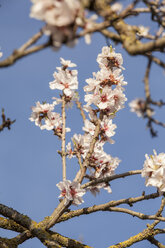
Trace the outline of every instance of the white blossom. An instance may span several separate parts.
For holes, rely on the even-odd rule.
[[[57,67],[58,72],[54,72],[54,74],[53,75],[55,80],[49,83],[49,85],[52,90],[56,89],[63,90],[64,94],[67,96],[72,96],[75,89],[78,89],[77,70],[70,70],[66,69],[66,65],[69,66],[76,66],[75,64],[71,63],[71,61],[68,62],[61,58],[61,62],[63,66],[61,69],[61,67]],[[64,65],[65,63],[65,67]]]
[[[91,135],[94,135],[95,129],[96,126],[90,121],[87,119],[84,121],[85,127],[84,125],[83,130]]]
[[[55,27],[57,26],[46,25],[43,29],[44,34],[48,36],[51,36],[52,43],[54,48],[54,50],[58,50],[64,42],[68,47],[73,47],[77,44],[78,40],[74,38],[75,34],[75,33],[72,27],[71,26]]]
[[[105,135],[106,136],[109,138],[113,136],[115,133],[114,129],[118,128],[117,127],[116,125],[112,123],[112,120],[105,116],[104,116],[103,120],[101,122],[101,130]]]
[[[71,159],[72,157],[76,157],[75,156],[73,153],[72,147],[71,146],[71,142],[69,142],[66,147],[66,150],[68,158]]]
[[[144,37],[148,35],[149,33],[149,28],[147,27],[145,27],[141,25],[138,27],[138,30],[137,35],[141,37],[141,36]]]
[[[42,125],[42,119],[43,119],[48,116],[46,115],[54,109],[54,104],[50,104],[46,103],[42,104],[38,101],[37,103],[36,101],[36,106],[33,106],[32,109],[32,113],[30,118],[29,119],[30,121],[34,121],[36,123],[34,124],[41,127]]]
[[[120,53],[116,53],[115,51],[116,50],[106,46],[102,48],[102,53],[98,54],[97,61],[98,62],[100,67],[102,68],[106,67],[108,69],[112,69],[110,70],[118,68],[125,69],[122,67],[123,61],[123,59],[121,54]]]
[[[124,6],[120,3],[115,3],[111,6],[111,10],[118,13],[121,12],[121,11],[123,7]]]
[[[90,17],[85,19],[85,22],[84,31],[92,29],[95,25],[95,21],[97,20],[98,16],[95,14],[91,16]],[[88,34],[85,34],[84,38],[86,43],[87,44],[91,44],[91,33],[86,33]]]
[[[123,86],[127,85],[127,82],[124,81],[124,78],[122,74],[121,76],[121,69],[117,68],[117,69],[112,71],[107,69],[108,68],[104,67],[102,69],[95,74],[96,80],[99,81],[101,87],[103,87],[107,85],[110,87],[113,85],[116,86]]]
[[[84,159],[89,149],[90,144],[91,140],[91,135],[87,134],[83,135],[79,134],[74,134],[74,136],[72,138],[73,145],[74,147],[74,151],[77,152],[82,155],[82,156]]]
[[[88,78],[90,79],[86,79],[86,81],[88,84],[88,85],[84,87],[84,91],[87,92],[89,92],[94,91],[99,84],[101,82],[98,81],[94,78]]]
[[[94,104],[100,109],[107,109],[105,108],[109,107],[110,103],[110,101],[112,93],[112,89],[110,87],[106,86],[104,88],[100,90],[101,89],[97,89],[97,91],[95,91],[95,97],[93,101]]]
[[[118,166],[120,162],[119,158],[116,157],[114,158],[108,154],[107,155],[104,151],[104,156],[102,160],[101,162],[100,160],[100,164],[97,167],[96,171],[94,175],[97,178],[102,178],[114,175],[115,171],[115,170]]]
[[[146,101],[142,98],[137,98],[133,100],[129,103],[130,109],[131,112],[135,112],[136,113],[138,117],[143,117],[145,113],[146,109]],[[154,113],[154,112],[153,110],[149,110],[151,111],[151,115],[155,114]]]
[[[53,112],[49,112],[48,111],[47,116],[45,119],[45,125],[43,125],[41,126],[41,130],[45,129],[47,130],[51,130],[58,127],[60,122],[61,124],[62,122],[62,118],[59,113]]]
[[[54,26],[60,27],[72,24],[75,20],[77,16],[77,14],[81,6],[80,7],[80,2],[77,0],[68,0],[70,1],[64,0],[59,1],[57,0],[32,0],[33,4],[32,8],[31,9],[30,17],[31,17],[44,21],[48,24]]]
[[[81,13],[83,11],[79,0],[68,0],[70,1],[64,0],[30,0],[34,3],[31,9],[30,17],[46,22],[46,26],[43,29],[44,34],[49,35],[51,35],[51,39],[54,47],[56,50],[60,48],[62,44],[63,43],[64,43],[69,46],[72,47],[77,43],[77,39],[74,38],[75,34],[75,30],[74,26],[76,25],[76,20]]]
[[[146,178],[145,184],[147,185],[145,186],[153,186],[157,187],[160,193],[165,192],[165,153],[163,153],[157,154],[155,150],[153,150],[154,155],[150,155],[150,158],[147,153],[146,156],[145,154],[146,159],[144,162],[142,173],[141,175]]]
[[[97,119],[97,113],[94,109],[93,110],[91,106],[84,105],[83,108],[88,114],[90,119],[94,121],[98,120]]]
[[[61,191],[61,193],[59,197],[65,197],[69,203],[71,200],[73,204],[78,205],[84,202],[82,198],[82,196],[87,192],[83,189],[81,189],[81,187],[80,183],[79,183],[75,181],[71,182],[70,180],[66,180],[62,182],[60,182],[56,185]]]
[[[60,58],[62,66],[67,67],[65,68],[70,67],[76,67],[77,65],[76,64],[71,62],[71,60],[65,60],[62,58]]]

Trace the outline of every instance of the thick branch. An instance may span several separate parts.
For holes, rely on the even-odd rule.
[[[21,242],[19,243],[23,242],[29,238],[34,236],[38,238],[45,246],[53,248],[60,248],[62,244],[62,246],[71,247],[66,245],[69,244],[73,244],[73,248],[91,248],[88,246],[84,245],[77,241],[70,239],[59,234],[44,230],[45,223],[44,222],[37,223],[29,218],[29,217],[22,214],[21,214],[15,210],[4,205],[0,204],[0,214],[1,214],[6,217],[9,218],[22,226],[27,229],[29,230],[27,231],[26,231],[16,237],[12,239],[13,243],[17,241]],[[60,241],[61,245],[58,244]]]

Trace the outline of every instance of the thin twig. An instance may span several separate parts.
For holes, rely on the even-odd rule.
[[[86,119],[86,117],[83,109],[80,101],[77,100],[76,103],[77,107],[80,111],[81,115],[83,119],[84,122]]]
[[[148,219],[149,220],[156,220],[165,222],[165,217],[158,217],[155,215],[149,215],[134,211],[129,209],[123,208],[109,207],[111,208],[107,209],[107,211],[117,212],[124,213],[131,215],[134,217],[135,216],[140,219],[144,220]]]
[[[65,96],[63,92],[62,101],[62,133],[61,137],[62,139],[62,144],[61,148],[62,152],[62,158],[63,174],[63,181],[66,180],[66,157],[65,148],[65,144],[66,128],[66,123],[65,125],[66,121],[65,106]]]
[[[116,179],[121,178],[122,178],[133,175],[140,174],[141,174],[142,170],[137,170],[133,171],[130,171],[120,174],[109,176],[104,178],[96,179],[93,180],[89,182],[82,185],[82,188],[87,188],[87,187],[96,185],[103,182],[109,182]]]
[[[3,131],[4,128],[8,128],[9,131],[11,128],[11,126],[16,120],[11,121],[10,118],[7,118],[7,120],[4,112],[4,109],[2,109],[2,116],[1,114],[2,120],[2,124],[0,126],[0,132]]]
[[[95,144],[97,140],[99,134],[100,126],[100,120],[98,120],[97,127],[96,125],[94,136],[93,134],[92,140],[90,144],[90,147],[82,166],[83,168],[78,171],[80,172],[77,173],[75,178],[74,181],[79,181],[77,182],[81,183],[85,175],[88,163],[89,163],[89,158],[93,152]],[[48,229],[54,225],[57,221],[59,218],[71,204],[71,202],[67,202],[65,198],[64,198],[53,212],[49,218],[46,225],[47,229]]]

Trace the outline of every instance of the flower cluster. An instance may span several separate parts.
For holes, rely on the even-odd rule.
[[[86,177],[90,180],[103,179],[114,174],[116,169],[120,162],[120,161],[116,156],[115,158],[105,152],[103,147],[106,142],[114,143],[112,137],[115,133],[116,126],[113,122],[116,112],[123,108],[126,100],[123,86],[127,84],[124,80],[123,76],[121,73],[124,68],[122,67],[123,61],[121,54],[116,53],[112,47],[103,47],[102,52],[97,58],[97,62],[99,63],[100,69],[97,73],[93,73],[93,77],[86,80],[88,85],[83,88],[86,93],[85,98],[86,105],[82,108],[88,113],[89,119],[84,120],[84,128],[83,126],[84,135],[80,134],[74,134],[72,138],[72,145],[70,141],[66,147],[66,153],[69,158],[76,156],[78,157],[81,168],[84,166],[86,171]],[[55,106],[64,101],[66,105],[77,99],[75,90],[78,90],[77,70],[71,70],[67,68],[77,66],[69,60],[65,60],[61,58],[61,62],[62,66],[56,68],[57,70],[53,75],[55,80],[49,83],[49,85],[52,90],[58,89],[64,93],[58,98],[54,97],[55,101],[51,104],[37,102],[35,107],[32,107],[32,113],[30,119],[33,122],[42,129],[53,130],[55,134],[61,137],[62,131],[62,119],[59,113],[53,112]],[[79,183],[76,181],[65,180],[57,184],[58,188],[62,191],[60,197],[65,197],[67,202],[72,201],[73,204],[78,205],[82,203],[83,201],[81,197],[85,194],[85,190],[81,188]],[[94,186],[89,186],[86,190],[90,190],[94,195],[99,192],[102,187],[110,193],[112,192],[109,183],[102,182]],[[95,142],[92,153],[89,153],[93,139]],[[97,137],[93,138],[96,132],[97,130]],[[88,155],[88,160],[84,163],[83,163],[86,159]],[[65,131],[70,131],[67,127]],[[99,128],[95,128],[99,125]]]
[[[61,61],[62,67],[57,67],[58,72],[54,72],[54,74],[53,75],[55,80],[54,81],[49,83],[49,85],[52,90],[56,89],[63,90],[63,91],[66,96],[71,98],[74,94],[75,90],[78,89],[78,85],[77,74],[78,74],[77,70],[69,70],[66,68],[70,67],[74,67],[77,65],[68,60],[65,60],[61,58]]]
[[[60,182],[56,185],[61,191],[61,193],[59,197],[65,197],[65,198],[68,202],[73,201],[72,203],[75,205],[78,205],[84,202],[82,198],[82,197],[85,193],[86,192],[83,188],[82,190],[81,187],[80,183],[79,183],[75,181],[71,182],[70,180],[66,180],[62,182]]]
[[[36,101],[36,106],[33,106],[32,109],[32,113],[30,118],[28,119],[33,122],[34,121],[36,126],[39,126],[42,131],[44,129],[49,130],[54,130],[54,133],[60,136],[62,132],[62,119],[59,113],[53,112],[51,111],[54,110],[54,104],[43,103],[42,105],[39,101],[37,103]],[[70,132],[70,128],[66,128],[66,132]]]
[[[122,67],[123,61],[121,54],[117,53],[111,48],[107,47],[103,47],[102,49],[102,53],[98,55],[97,60],[98,63],[101,69],[96,73],[93,74],[93,78],[87,79],[86,81],[89,85],[84,87],[84,91],[88,94],[85,95],[85,100],[87,103],[86,105],[87,107],[93,104],[98,107],[98,109],[103,111],[108,116],[113,114],[124,107],[124,104],[127,99],[126,98],[124,92],[123,94],[124,88],[121,86],[126,85],[126,82],[122,79],[124,79],[122,74],[121,76],[121,72],[124,68]]]
[[[103,148],[105,142],[115,143],[111,138],[115,133],[116,125],[111,121],[115,117],[115,113],[124,107],[124,104],[127,99],[126,99],[123,86],[127,84],[124,80],[123,74],[121,74],[123,67],[122,68],[123,60],[121,54],[116,53],[111,47],[103,47],[102,52],[97,58],[97,62],[99,63],[100,69],[97,73],[93,73],[93,77],[86,80],[88,85],[83,88],[86,93],[85,98],[86,104],[84,107],[84,111],[88,112],[89,118],[84,121],[84,125],[83,129],[85,133],[84,135],[79,134],[75,134],[72,139],[73,147],[72,149],[71,142],[68,143],[67,148],[67,152],[69,159],[76,155],[80,155],[84,161],[89,151],[90,145],[95,132],[98,121],[100,121],[100,128],[97,140],[95,144],[93,152],[89,159],[87,166],[89,170],[89,175],[87,175],[88,179],[90,180],[107,177],[113,175],[115,170],[121,161],[117,158],[114,158],[105,152]],[[92,193],[96,194],[102,188],[106,189],[110,194],[111,189],[108,183],[101,183],[93,187],[88,188]]]
[[[77,29],[80,28],[85,31],[92,28],[95,24],[95,20],[97,19],[97,15],[92,15],[87,18],[86,13],[82,7],[81,1],[77,0],[48,0],[47,1],[43,0],[31,0],[33,4],[31,8],[30,17],[40,20],[45,21],[46,25],[43,29],[44,34],[51,36],[52,45],[53,45],[55,49],[61,48],[62,42],[71,47],[77,43],[76,34]],[[87,33],[83,35],[87,44],[91,44],[91,34]]]
[[[46,26],[44,29],[44,33],[47,35],[52,35],[53,45],[58,48],[62,45],[60,44],[64,42],[69,44],[70,41],[72,41],[74,34],[73,24],[74,24],[81,10],[81,6],[79,1],[77,0],[60,0],[62,1],[56,0],[31,0],[33,4],[32,8],[31,9],[30,17],[46,22]]]
[[[41,130],[45,129],[50,130],[54,130],[54,133],[60,136],[62,132],[62,118],[59,113],[53,112],[55,105],[61,103],[61,99],[55,98],[56,100],[51,104],[45,103],[41,104],[40,102],[37,102],[35,107],[34,105],[32,108],[32,113],[30,119],[29,117],[30,120],[35,122],[35,124],[41,128]],[[77,70],[69,70],[68,67],[73,67],[77,66],[69,60],[64,60],[62,57],[61,60],[62,67],[57,67],[58,72],[55,72],[54,75],[55,80],[54,81],[49,83],[51,89],[57,89],[62,90],[65,97],[66,103],[69,105],[72,101],[76,99],[75,93],[75,89],[79,88],[78,87],[77,74]],[[66,128],[66,132],[70,132],[70,128]]]
[[[154,155],[150,155],[150,158],[147,154],[145,155],[146,159],[144,163],[142,172],[141,176],[146,178],[146,183],[145,181],[146,186],[156,186],[160,193],[161,193],[165,192],[165,153],[163,153],[157,154],[155,150],[153,150]]]

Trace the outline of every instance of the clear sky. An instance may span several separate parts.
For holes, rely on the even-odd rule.
[[[85,84],[85,79],[92,77],[92,72],[98,71],[98,65],[96,61],[97,55],[101,52],[101,48],[106,45],[105,39],[100,34],[94,34],[92,38],[92,44],[87,46],[82,38],[74,48],[63,47],[57,52],[49,48],[19,60],[12,66],[0,70],[0,108],[4,107],[6,115],[12,119],[17,119],[10,131],[6,130],[0,133],[0,195],[1,203],[13,208],[39,222],[46,216],[50,215],[58,203],[59,189],[55,186],[62,178],[61,160],[57,152],[60,148],[60,142],[57,137],[53,135],[51,131],[42,131],[29,120],[31,112],[31,106],[35,105],[36,101],[46,101],[50,103],[53,96],[58,96],[58,92],[50,90],[49,82],[53,80],[53,73],[56,67],[60,65],[60,56],[77,64],[78,69],[79,89],[81,99],[83,102],[83,88]],[[145,158],[145,153],[152,154],[153,148],[158,152],[165,152],[165,132],[163,128],[155,127],[158,131],[158,137],[153,139],[146,128],[146,121],[139,118],[129,110],[128,103],[136,97],[144,97],[143,78],[147,61],[140,56],[131,58],[120,45],[116,47],[116,51],[123,54],[125,71],[123,72],[125,79],[128,83],[125,93],[128,100],[124,109],[118,112],[114,122],[117,126],[116,133],[114,137],[115,144],[105,146],[105,150],[113,156],[119,157],[122,161],[117,169],[116,174],[132,170],[141,169]],[[81,216],[57,225],[52,229],[63,235],[80,240],[86,244],[97,248],[106,247],[125,240],[146,228],[146,223],[150,223],[125,214],[106,212],[100,212],[85,216]],[[18,1],[0,0],[0,46],[3,53],[2,59],[6,58],[12,51],[20,46],[39,30],[43,24],[39,21],[29,18],[31,1],[16,0]],[[155,188],[145,188],[144,179],[137,175],[129,178],[116,180],[111,183],[112,195],[103,190],[96,198],[88,192],[83,198],[85,202],[80,208],[128,197],[140,196],[145,189],[145,193],[156,192]],[[151,94],[158,100],[164,98],[165,87],[163,70],[154,65],[150,78],[151,86]],[[67,142],[76,133],[82,133],[82,119],[76,107],[67,111],[67,126],[71,127],[72,132],[67,135]],[[146,214],[154,214],[160,204],[160,199],[135,204],[133,209]],[[77,161],[74,159],[67,162],[67,177],[72,180],[78,169]],[[45,247],[36,239],[25,241],[20,247],[25,248],[33,247],[38,248]],[[155,117],[163,121],[165,112],[163,108],[156,113]],[[151,247],[150,243],[146,241],[133,245],[133,247]],[[0,229],[0,237],[17,235]],[[149,21],[142,17],[137,24],[144,24],[144,19],[147,25]],[[160,241],[165,241],[162,234]]]

